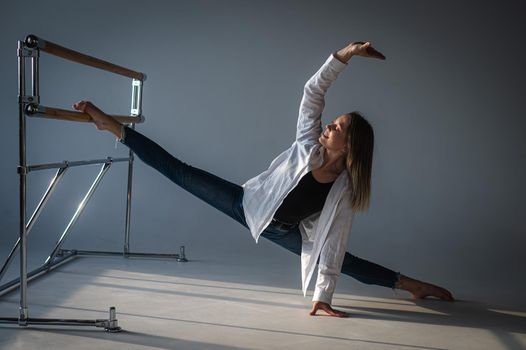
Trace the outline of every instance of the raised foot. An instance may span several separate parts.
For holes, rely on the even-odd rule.
[[[81,112],[88,114],[91,118],[96,126],[98,130],[107,130],[111,132],[116,136],[120,138],[122,130],[122,124],[110,116],[105,113],[92,103],[88,101],[79,101],[73,105],[73,108]]]

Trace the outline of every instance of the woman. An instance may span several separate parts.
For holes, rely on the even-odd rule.
[[[348,313],[331,308],[332,298],[340,271],[364,283],[380,285],[409,291],[415,299],[430,296],[452,301],[453,297],[446,289],[413,279],[374,263],[355,257],[346,251],[347,240],[351,229],[354,212],[368,209],[369,201],[374,135],[370,124],[357,112],[341,115],[322,130],[321,115],[324,105],[324,95],[331,84],[353,56],[358,56],[385,59],[383,55],[372,47],[369,42],[355,42],[332,54],[318,71],[306,83],[300,107],[295,143],[273,160],[268,170],[246,182],[243,186],[236,185],[204,171],[185,164],[168,153],[158,145],[136,131],[121,124],[89,102],[81,101],[75,104],[74,108],[90,115],[99,130],[108,130],[145,162],[185,189],[236,220],[249,229],[256,241],[262,236],[301,256],[303,292],[304,296],[317,262],[318,273],[310,315],[315,315],[319,309],[332,316],[347,317]]]

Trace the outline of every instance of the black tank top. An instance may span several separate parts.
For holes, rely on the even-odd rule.
[[[322,210],[327,196],[334,182],[326,183],[321,183],[315,180],[311,172],[308,172],[300,181],[297,185],[286,197],[276,212],[274,216],[275,219],[283,223],[289,223],[291,224],[298,223],[305,218],[313,214]]]

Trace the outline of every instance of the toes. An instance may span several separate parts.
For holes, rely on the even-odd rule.
[[[73,103],[73,108],[77,110],[81,110],[82,111],[84,109],[85,103],[84,101],[80,101],[78,102],[74,104]]]

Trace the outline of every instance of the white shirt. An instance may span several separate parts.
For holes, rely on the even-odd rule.
[[[284,199],[306,173],[322,166],[325,150],[318,140],[322,132],[321,115],[325,103],[324,96],[329,87],[346,65],[331,55],[322,66],[305,84],[303,97],[300,104],[296,138],[292,146],[274,159],[267,170],[243,184],[244,191],[243,204],[246,221],[254,238],[257,242],[260,235],[270,223]],[[348,184],[349,178],[345,169],[334,182],[324,204],[322,211],[309,216],[298,224],[302,237],[301,267],[302,273],[302,290],[305,295],[319,256],[318,273],[313,299],[331,304],[332,298],[343,261],[354,214],[351,208]]]

